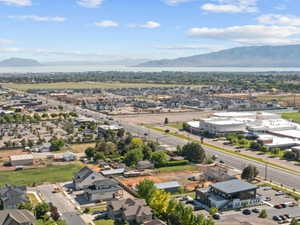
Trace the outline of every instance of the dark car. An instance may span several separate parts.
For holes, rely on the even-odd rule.
[[[279,209],[283,208],[282,207],[282,205],[278,204],[280,205],[275,205],[274,208]]]
[[[222,160],[220,160],[219,163],[223,164],[226,163]]]
[[[213,215],[213,217],[215,220],[219,220],[221,218],[220,214],[217,213]]]
[[[273,216],[273,220],[277,221],[281,221],[281,218],[277,216]]]
[[[281,203],[282,208],[287,208],[287,205],[283,203],[282,205]]]
[[[252,212],[248,209],[246,209],[241,212],[245,215],[250,215],[251,213]]]

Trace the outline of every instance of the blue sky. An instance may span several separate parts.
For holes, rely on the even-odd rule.
[[[98,61],[115,60],[127,58],[145,58],[149,59],[172,58],[204,53],[239,46],[268,44],[273,45],[300,43],[300,7],[299,0],[0,0],[0,58],[17,57],[29,57],[44,61],[79,60],[89,60]]]

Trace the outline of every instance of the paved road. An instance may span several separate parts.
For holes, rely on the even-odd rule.
[[[149,138],[153,140],[159,140],[159,142],[172,146],[183,145],[187,143],[187,140],[171,136],[165,135],[160,132],[149,129],[144,127],[126,123],[121,123],[122,126],[127,130],[131,132],[139,135],[143,135],[147,133]],[[265,177],[265,172],[266,168],[265,165],[246,159],[224,153],[220,151],[207,147],[203,147],[209,155],[217,155],[220,160],[224,161],[225,164],[237,169],[242,170],[246,166],[250,164],[255,165],[258,169],[260,173],[260,176]],[[300,190],[300,176],[298,175],[291,174],[283,170],[278,169],[271,167],[267,167],[267,175],[268,179],[276,182],[280,184],[283,184],[296,189]]]
[[[52,202],[53,205],[57,207],[59,212],[62,214],[62,218],[66,221],[68,225],[86,225],[86,224],[78,214],[77,216],[77,212],[74,206],[69,200],[68,198],[61,193],[52,193],[53,189],[54,189],[55,185],[41,185],[43,186],[38,186],[37,189],[42,195],[43,199],[47,202]]]

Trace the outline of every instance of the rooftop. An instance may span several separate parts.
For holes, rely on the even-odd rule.
[[[215,183],[210,186],[222,192],[229,194],[246,191],[254,189],[257,189],[257,186],[253,184],[248,183],[238,179],[233,179],[235,180],[231,180],[222,182]]]
[[[25,154],[23,155],[16,155],[10,156],[10,160],[14,161],[17,160],[33,160],[33,155],[29,154]]]
[[[167,182],[163,183],[155,184],[155,187],[158,189],[163,189],[174,188],[181,187],[181,185],[176,181],[170,181],[172,182]]]

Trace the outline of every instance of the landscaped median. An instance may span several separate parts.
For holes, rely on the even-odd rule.
[[[274,163],[269,162],[257,157],[246,155],[242,153],[233,151],[229,149],[224,148],[210,144],[203,142],[205,143],[200,143],[202,142],[198,140],[184,135],[173,132],[165,132],[165,130],[154,126],[148,125],[143,125],[149,129],[151,129],[159,132],[164,133],[167,135],[173,136],[190,141],[198,142],[199,143],[204,146],[223,152],[242,158],[250,160],[263,164],[265,164],[274,168],[276,168],[287,171],[288,172],[296,175],[300,175],[300,174],[298,171],[290,169]]]

